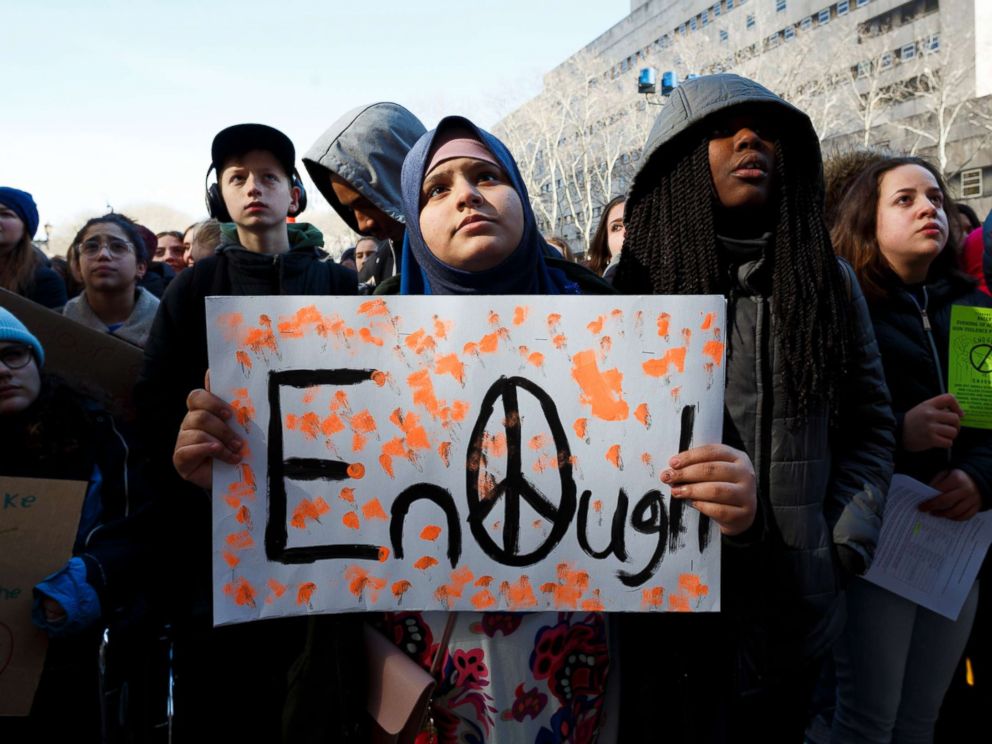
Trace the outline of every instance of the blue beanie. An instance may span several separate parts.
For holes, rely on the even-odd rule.
[[[29,237],[33,238],[38,228],[39,220],[38,210],[31,194],[11,187],[0,187],[0,203],[14,211],[26,226]]]
[[[30,346],[34,352],[39,368],[44,365],[44,352],[40,342],[24,325],[20,320],[5,308],[0,307],[0,342],[19,342]]]

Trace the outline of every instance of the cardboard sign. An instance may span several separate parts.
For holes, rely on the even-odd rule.
[[[47,646],[47,635],[31,623],[32,587],[48,575],[62,567],[70,557],[88,483],[63,480],[19,479],[0,477],[0,608],[0,715],[28,715],[40,678]]]
[[[988,429],[992,429],[992,309],[963,306],[952,306],[951,313],[949,352],[948,391],[954,395],[966,415],[961,422],[962,426]]]
[[[719,606],[719,542],[716,526],[670,492],[660,477],[670,457],[691,446],[722,441],[725,303],[722,297],[528,297],[325,297],[207,298],[207,326],[213,391],[231,403],[249,452],[239,466],[214,465],[214,612],[218,624],[305,613],[368,610],[716,610]]]
[[[114,415],[129,419],[133,413],[131,402],[132,390],[143,365],[143,350],[107,333],[103,333],[82,325],[14,293],[0,289],[0,304],[14,314],[39,340],[45,351],[45,371],[60,376],[77,391],[99,402]]]

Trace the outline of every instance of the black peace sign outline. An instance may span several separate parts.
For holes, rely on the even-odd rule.
[[[974,369],[981,374],[992,374],[992,345],[988,344],[979,344],[972,347],[969,353],[969,361]],[[975,361],[977,357],[976,352],[980,350],[984,351],[984,355],[979,362]]]
[[[532,565],[547,557],[567,533],[576,509],[576,486],[573,479],[569,443],[553,401],[545,391],[531,381],[521,377],[500,377],[488,390],[480,406],[480,411],[469,442],[466,465],[466,493],[469,511],[468,521],[473,535],[480,547],[488,556],[505,565],[517,567]],[[539,403],[550,429],[558,457],[558,471],[561,484],[561,497],[557,507],[523,476],[521,460],[521,429],[517,391],[518,387],[530,393]],[[504,424],[507,441],[507,470],[505,478],[497,484],[488,498],[482,499],[479,494],[479,468],[483,465],[482,449],[484,434],[498,398],[503,400]],[[553,528],[542,543],[530,553],[519,554],[520,506],[521,497],[542,516],[552,522]],[[485,520],[504,496],[506,501],[501,545],[494,540],[485,527]]]

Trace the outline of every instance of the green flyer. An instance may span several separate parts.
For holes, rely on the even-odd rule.
[[[992,309],[963,306],[953,306],[950,325],[948,391],[955,396],[966,415],[962,421],[963,426],[992,429]]]

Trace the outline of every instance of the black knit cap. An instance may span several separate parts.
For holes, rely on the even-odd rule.
[[[245,123],[227,127],[215,136],[211,148],[212,164],[218,173],[223,167],[225,162],[232,157],[239,156],[253,150],[263,150],[271,153],[283,166],[288,177],[293,174],[295,167],[295,149],[289,138],[277,129],[263,124]]]

